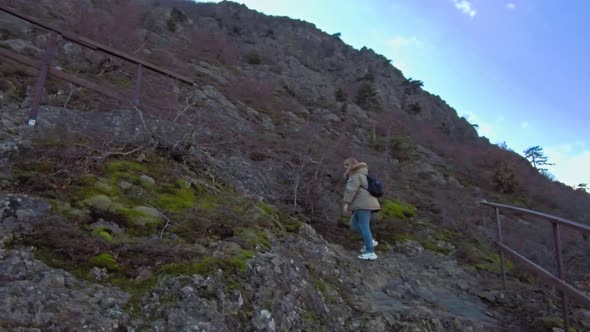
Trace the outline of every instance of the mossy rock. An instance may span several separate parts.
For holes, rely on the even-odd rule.
[[[101,211],[108,211],[112,204],[112,203],[111,199],[107,196],[102,194],[98,194],[88,198],[83,201],[83,204],[91,208]]]
[[[69,220],[85,221],[90,220],[90,211],[87,209],[73,208],[69,203],[59,200],[53,199],[48,201],[51,205],[53,211]]]
[[[99,192],[108,195],[112,195],[116,193],[116,192],[115,188],[104,180],[102,179],[101,179],[94,184],[94,188]]]
[[[152,178],[146,175],[141,175],[139,178],[141,186],[147,189],[151,189],[155,187],[155,180]]]
[[[118,186],[121,190],[126,191],[127,191],[133,187],[133,183],[129,182],[125,180],[121,180],[120,182],[119,180]]]
[[[302,227],[304,223],[300,221],[296,220],[292,220],[290,219],[286,221],[283,221],[282,223],[285,230],[286,231],[290,233],[298,233],[300,228]]]
[[[384,219],[397,218],[404,219],[413,218],[416,214],[416,209],[414,206],[397,201],[391,200],[385,200],[381,205],[381,209],[379,213],[380,217]]]
[[[259,250],[257,249],[270,250],[272,245],[268,235],[266,231],[254,228],[239,228],[236,233],[238,238],[246,242],[249,248]]]
[[[239,208],[234,212],[236,212],[251,223],[256,225],[270,228],[274,225],[279,225],[279,218],[278,214],[273,207],[267,204],[259,203],[255,205],[250,205],[245,208]]]
[[[105,268],[110,271],[115,271],[119,270],[119,266],[117,262],[114,257],[110,254],[106,253],[102,253],[98,255],[91,258],[89,262],[95,266]]]
[[[144,206],[137,206],[132,208],[122,207],[118,207],[114,212],[122,216],[129,222],[135,225],[140,225],[142,226],[154,224],[160,224],[163,220],[163,218],[159,212],[155,208]]]
[[[97,227],[92,233],[92,235],[100,238],[109,243],[113,241],[113,238],[111,234],[108,229],[109,228],[103,227]]]

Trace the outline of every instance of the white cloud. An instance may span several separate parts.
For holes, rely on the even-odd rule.
[[[576,188],[579,183],[586,183],[590,184],[590,150],[584,150],[578,153],[573,153],[575,147],[570,144],[560,146],[550,147],[544,150],[545,154],[549,159],[549,162],[556,164],[548,167],[551,173],[555,175],[558,180],[559,181]]]
[[[506,3],[505,6],[507,9],[512,10],[516,10],[516,4],[512,3]]]
[[[386,41],[386,44],[394,49],[394,51],[398,51],[399,49],[403,47],[410,46],[420,47],[424,46],[424,43],[416,38],[417,37],[408,37],[398,36],[394,38]]]
[[[530,125],[529,123],[525,121],[526,122],[522,122],[521,124],[521,128],[524,129],[528,128]]]
[[[454,3],[456,8],[473,19],[477,13],[476,9],[475,9],[469,1],[465,0],[453,0]]]

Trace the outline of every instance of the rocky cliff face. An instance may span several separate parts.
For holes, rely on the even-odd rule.
[[[552,291],[539,291],[529,274],[509,265],[510,293],[500,294],[498,258],[489,243],[495,237],[492,212],[476,203],[485,198],[551,212],[583,222],[589,217],[588,195],[545,180],[517,155],[491,145],[439,97],[430,94],[404,76],[383,57],[368,49],[356,50],[309,23],[262,15],[234,3],[206,4],[183,1],[103,1],[95,3],[12,0],[7,5],[52,24],[61,26],[194,78],[199,83],[192,87],[146,72],[140,108],[115,101],[55,79],[49,79],[37,128],[24,127],[37,72],[0,57],[0,105],[0,141],[1,239],[0,292],[5,301],[0,313],[0,326],[8,330],[118,330],[272,331],[347,330],[460,331],[505,330],[529,327],[539,330],[559,326],[558,297]],[[341,161],[352,155],[366,161],[385,183],[388,190],[373,224],[380,260],[369,264],[356,260],[360,239],[351,232],[340,213]],[[133,88],[134,66],[60,39],[53,66],[129,94]],[[48,34],[5,14],[0,17],[0,46],[36,59],[42,55]],[[533,221],[505,219],[510,243],[551,269],[550,233]],[[587,245],[578,235],[565,233],[572,279],[581,288],[587,287]],[[588,312],[575,307],[571,314],[578,327],[589,328]]]

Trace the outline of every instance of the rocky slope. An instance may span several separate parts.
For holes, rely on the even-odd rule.
[[[0,168],[2,256],[0,286],[3,302],[0,327],[9,330],[162,330],[229,331],[392,330],[415,331],[548,330],[559,325],[558,297],[551,291],[540,291],[533,278],[515,267],[509,267],[510,293],[499,294],[498,257],[489,245],[494,232],[492,211],[477,204],[480,199],[495,200],[542,210],[581,221],[589,218],[588,195],[548,181],[517,155],[489,144],[445,102],[408,80],[383,57],[367,49],[357,51],[309,23],[265,16],[233,3],[197,4],[186,1],[105,1],[94,3],[12,0],[9,5],[56,25],[60,25],[196,78],[198,86],[189,87],[146,73],[142,106],[136,109],[51,78],[36,129],[24,127],[36,71],[0,58],[0,107]],[[359,238],[352,234],[340,213],[341,161],[352,154],[369,163],[389,189],[374,223],[380,260],[374,264],[356,261]],[[65,70],[126,92],[131,90],[134,67],[60,39],[55,64]],[[533,221],[516,222],[505,219],[510,243],[551,269],[550,233]],[[1,15],[0,46],[33,57],[41,55],[48,35],[23,22]],[[570,267],[567,274],[579,287],[587,287],[587,243],[565,232]],[[579,328],[589,328],[588,312],[576,307],[570,313]]]

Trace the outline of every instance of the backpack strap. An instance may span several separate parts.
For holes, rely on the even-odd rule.
[[[363,175],[364,175],[367,183],[367,187],[368,185],[368,174],[363,173],[359,173]],[[368,188],[363,187],[361,182],[360,188],[365,189],[367,192],[368,190]]]

